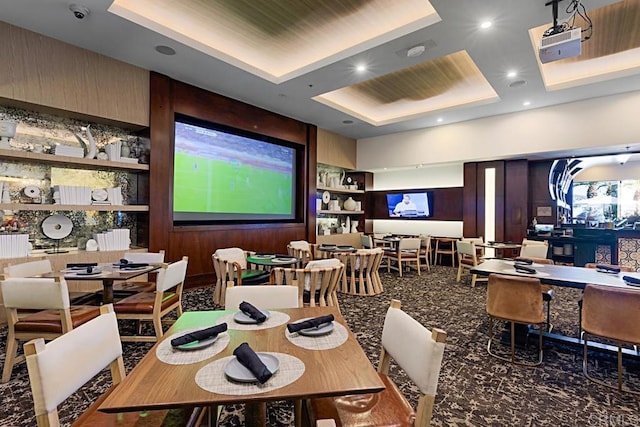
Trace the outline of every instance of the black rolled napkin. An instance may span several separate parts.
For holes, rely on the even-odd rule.
[[[622,279],[629,284],[637,286],[640,285],[640,279],[635,277],[629,276],[623,276]]]
[[[334,315],[330,314],[306,320],[295,323],[287,324],[287,328],[290,333],[294,333],[304,329],[307,329],[320,326],[320,325],[334,321]]]
[[[82,268],[91,267],[95,267],[99,264],[97,262],[93,262],[91,263],[67,263],[66,266],[68,268]]]
[[[273,374],[266,366],[252,348],[245,342],[244,342],[234,350],[233,354],[241,364],[251,371],[251,372],[261,384],[264,384]]]
[[[536,270],[533,268],[527,267],[523,265],[520,265],[516,264],[515,266],[515,270],[518,272],[532,274],[536,273]]]
[[[531,265],[533,264],[533,260],[526,258],[525,258],[518,257],[513,260],[517,263]]]
[[[245,301],[243,301],[239,306],[240,310],[258,323],[263,323],[267,319],[266,315],[257,308],[251,304]]]
[[[606,272],[615,273],[620,273],[620,268],[612,267],[607,265],[603,265],[597,264],[596,267],[597,270],[601,270]]]
[[[121,264],[120,267],[120,268],[124,270],[129,269],[135,269],[149,266],[149,264],[147,263],[129,263],[125,264]]]
[[[212,337],[216,336],[221,333],[227,331],[227,323],[222,323],[222,324],[191,332],[171,340],[171,346],[176,347],[193,342],[200,341]]]

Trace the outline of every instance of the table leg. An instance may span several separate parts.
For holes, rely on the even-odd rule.
[[[102,303],[105,304],[113,303],[114,297],[113,292],[113,288],[114,280],[112,279],[103,279],[103,296]]]
[[[255,402],[253,403],[245,403],[245,426],[250,427],[266,427],[266,402]]]

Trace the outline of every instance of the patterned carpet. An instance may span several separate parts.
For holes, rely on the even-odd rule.
[[[339,296],[342,312],[373,364],[377,364],[382,322],[391,298],[401,299],[405,311],[429,328],[438,327],[447,331],[448,336],[432,425],[439,426],[624,426],[640,425],[639,399],[626,394],[620,394],[586,381],[581,370],[581,348],[562,345],[556,342],[546,342],[543,366],[534,369],[513,366],[493,358],[486,353],[488,323],[485,308],[486,287],[482,282],[473,290],[468,276],[456,284],[454,268],[438,266],[419,277],[413,272],[400,279],[394,274],[381,273],[385,293],[375,297]],[[15,367],[10,383],[0,385],[0,426],[35,426],[26,364]],[[551,314],[554,330],[577,336],[577,299],[581,291],[557,287]],[[99,394],[105,391],[111,381],[106,371],[60,406],[61,421],[67,426]],[[211,289],[196,289],[185,292],[185,310],[213,309]],[[291,407],[286,401],[269,404],[269,426],[292,426]],[[126,369],[130,370],[150,348],[151,344],[128,344],[124,345]],[[242,406],[224,408],[220,425],[229,426],[243,425]],[[392,366],[392,376],[414,403],[417,395],[416,388],[397,367]],[[615,357],[594,353],[599,370],[615,375]],[[624,361],[628,379],[640,389],[640,361]],[[3,361],[6,339],[6,327],[0,329],[1,355]]]

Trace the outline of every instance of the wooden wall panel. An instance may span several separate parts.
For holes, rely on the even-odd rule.
[[[212,284],[214,274],[210,256],[216,249],[226,247],[239,247],[249,250],[284,253],[288,242],[292,240],[308,239],[312,234],[315,238],[315,222],[311,212],[315,207],[315,156],[310,154],[315,148],[316,127],[179,82],[152,72],[151,77],[152,98],[151,108],[150,251],[165,249],[167,260],[176,260],[185,255],[189,256],[188,285]],[[299,184],[298,213],[302,221],[298,223],[205,225],[199,226],[173,226],[172,218],[173,152],[174,114],[181,114],[195,118],[287,140],[302,147],[298,164],[297,177]]]
[[[556,205],[558,204],[551,198],[549,190],[549,174],[553,161],[547,161],[529,162],[529,186],[528,184],[529,194],[528,219],[527,224],[531,223],[533,217],[536,217],[539,224],[558,224]],[[537,207],[551,207],[551,216],[537,217],[537,211]]]
[[[505,165],[505,222],[504,239],[507,241],[520,241],[526,236],[526,232],[528,221],[528,199],[529,195],[528,176],[528,160],[515,160],[513,161],[507,161]]]
[[[463,180],[463,236],[478,236],[477,211],[477,189],[476,185],[477,177],[477,163],[464,163]]]
[[[356,140],[351,138],[336,134],[323,129],[318,129],[317,135],[317,162],[336,166],[348,169],[356,169],[357,147]]]
[[[0,21],[0,38],[2,45],[0,52],[0,63],[4,69],[0,76],[0,97],[15,101],[53,108],[116,122],[137,125],[145,127],[149,125],[149,71],[38,34]]]
[[[429,220],[452,221],[461,221],[463,218],[463,187],[450,187],[448,188],[436,188],[414,189],[406,190],[412,192],[433,191],[433,215]],[[387,208],[386,194],[392,192],[396,193],[403,191],[401,188],[387,191],[373,191],[367,193],[367,203],[368,216],[372,219],[389,219]]]

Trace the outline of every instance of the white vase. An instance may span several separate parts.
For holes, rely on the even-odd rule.
[[[359,221],[355,220],[351,223],[351,233],[356,233],[358,232],[357,228],[358,224],[358,222]]]
[[[350,211],[355,211],[356,209],[356,202],[351,198],[353,197],[348,197],[347,201],[346,199],[343,205],[344,209]]]

